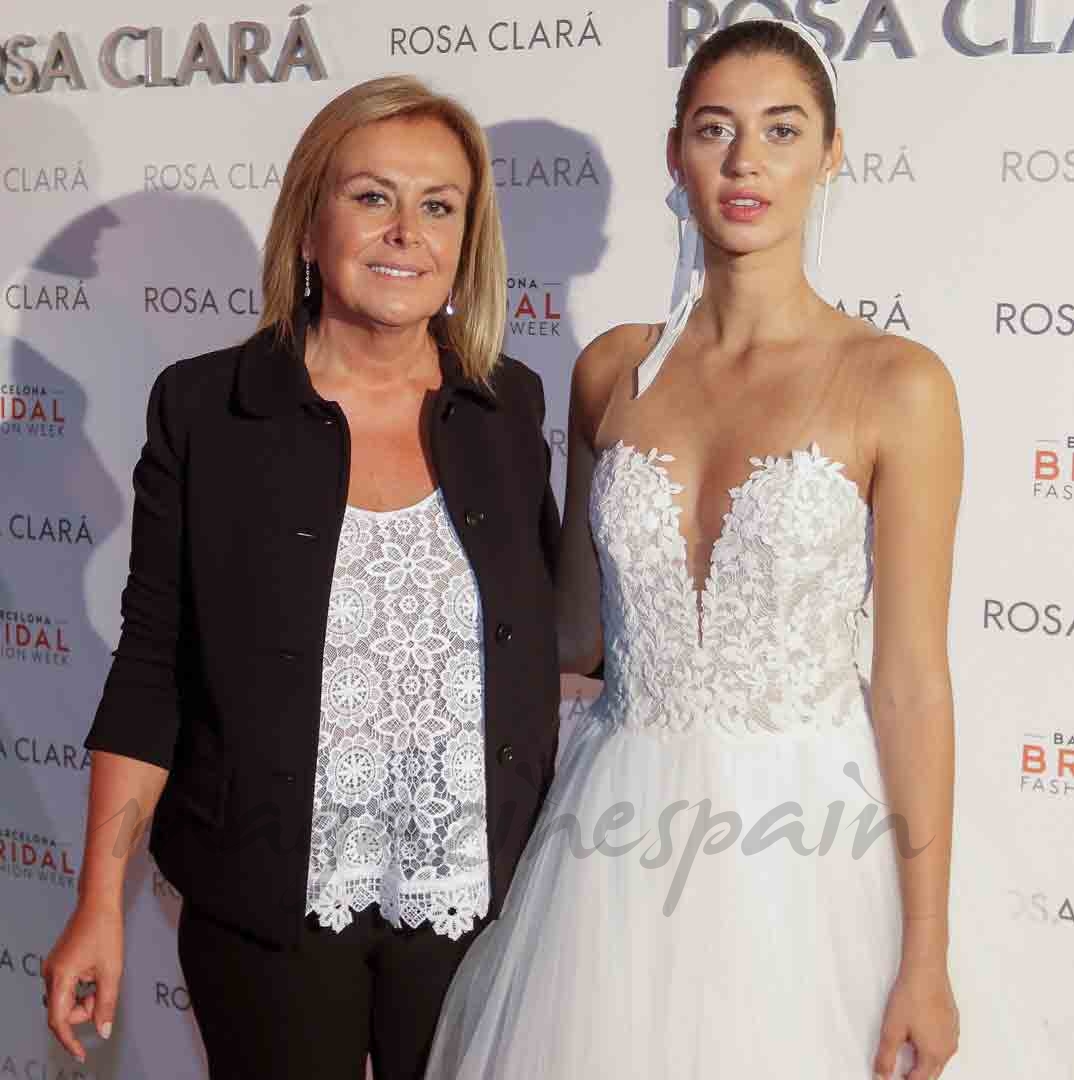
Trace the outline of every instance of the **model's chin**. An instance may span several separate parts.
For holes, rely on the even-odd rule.
[[[730,257],[739,257],[767,250],[777,246],[781,238],[775,229],[752,224],[746,225],[721,221],[712,228],[704,230],[707,242],[714,248]]]
[[[738,237],[724,235],[712,241],[712,246],[718,251],[730,258],[743,257],[767,250],[773,246],[771,241],[760,236]]]

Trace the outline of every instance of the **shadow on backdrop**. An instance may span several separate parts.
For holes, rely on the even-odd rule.
[[[546,120],[535,119],[506,122],[488,127],[507,253],[509,311],[504,351],[537,370],[544,380],[550,430],[566,428],[566,408],[571,370],[582,345],[575,330],[576,310],[572,289],[578,279],[597,270],[608,245],[605,231],[611,196],[611,177],[599,145],[590,135]],[[566,446],[557,439],[551,440],[559,469],[565,464]]]
[[[492,150],[507,256],[509,311],[503,351],[535,369],[543,380],[547,407],[545,433],[552,451],[552,485],[562,508],[566,479],[568,402],[571,372],[583,345],[576,330],[578,303],[572,293],[577,280],[598,270],[608,245],[606,227],[611,197],[611,175],[599,145],[592,136],[547,120],[531,119],[504,122],[486,129]],[[596,320],[603,331],[611,320]],[[602,665],[591,674],[600,679]],[[564,725],[564,739],[572,725]]]
[[[3,286],[12,286],[19,316],[14,335],[3,342],[0,365],[7,419],[0,428],[0,449],[17,465],[0,491],[0,599],[5,627],[25,626],[15,637],[30,642],[0,655],[3,809],[11,827],[56,838],[76,859],[81,847],[86,789],[81,750],[110,661],[128,555],[130,475],[145,436],[144,412],[150,386],[157,373],[173,360],[237,342],[253,330],[253,316],[224,311],[196,316],[147,310],[147,290],[175,287],[226,292],[239,287],[259,296],[259,248],[235,212],[209,197],[159,192],[137,192],[86,208],[41,245],[31,246],[32,216],[2,257]],[[128,920],[128,970],[137,970],[137,981],[125,980],[116,1038],[105,1045],[90,1037],[89,1069],[99,1079],[151,1077],[160,1067],[153,1059],[155,1021],[140,1037],[138,1028],[153,1011],[154,975],[171,982],[173,944],[159,946],[159,920]],[[5,940],[20,940],[41,954],[47,951],[74,904],[74,889],[3,878]],[[96,167],[92,144],[73,114],[56,104],[34,100],[33,127],[47,134],[40,159],[81,160],[92,184]],[[153,889],[166,920],[174,926],[179,905],[158,879],[143,849],[132,859],[126,895],[128,909],[137,909],[144,890]],[[34,1053],[48,1041],[49,1074],[64,1075],[70,1063],[45,1029],[38,984],[28,979],[25,996]],[[11,1008],[4,1019],[6,1045],[26,1026]],[[192,1067],[202,1054],[191,1016],[186,1022]],[[44,291],[51,303],[43,307],[31,301]],[[80,288],[85,305],[69,308]],[[67,311],[55,302],[61,293],[67,298]]]

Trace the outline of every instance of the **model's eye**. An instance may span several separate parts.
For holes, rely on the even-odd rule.
[[[450,203],[440,200],[429,200],[424,205],[433,217],[445,217],[455,212],[455,207]]]
[[[371,206],[378,206],[385,205],[387,201],[387,197],[381,192],[374,190],[354,194],[355,201]]]
[[[783,124],[777,124],[771,130],[777,141],[791,141],[800,134],[799,130],[791,125]]]
[[[728,142],[734,138],[735,132],[729,125],[717,122],[713,122],[705,125],[698,129],[698,134],[703,138],[718,141]]]

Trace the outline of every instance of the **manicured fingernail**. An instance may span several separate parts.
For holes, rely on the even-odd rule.
[[[110,1038],[113,1026],[111,1021],[107,1021],[101,1025],[100,1032],[101,1037],[106,1040]]]

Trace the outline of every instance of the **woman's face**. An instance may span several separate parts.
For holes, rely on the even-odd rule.
[[[672,173],[679,175],[688,192],[690,205],[703,235],[715,246],[734,255],[769,249],[787,241],[798,244],[817,184],[823,183],[827,170],[838,170],[841,138],[838,132],[831,147],[825,147],[823,112],[796,62],[777,54],[765,53],[750,56],[732,55],[717,62],[700,77],[684,115],[681,131],[669,134],[668,160]]]
[[[312,226],[303,245],[303,256],[317,263],[323,288],[322,315],[395,327],[409,326],[433,316],[443,305],[455,280],[466,227],[466,213],[472,181],[470,165],[460,140],[444,123],[431,117],[395,118],[354,129],[338,146]]]

